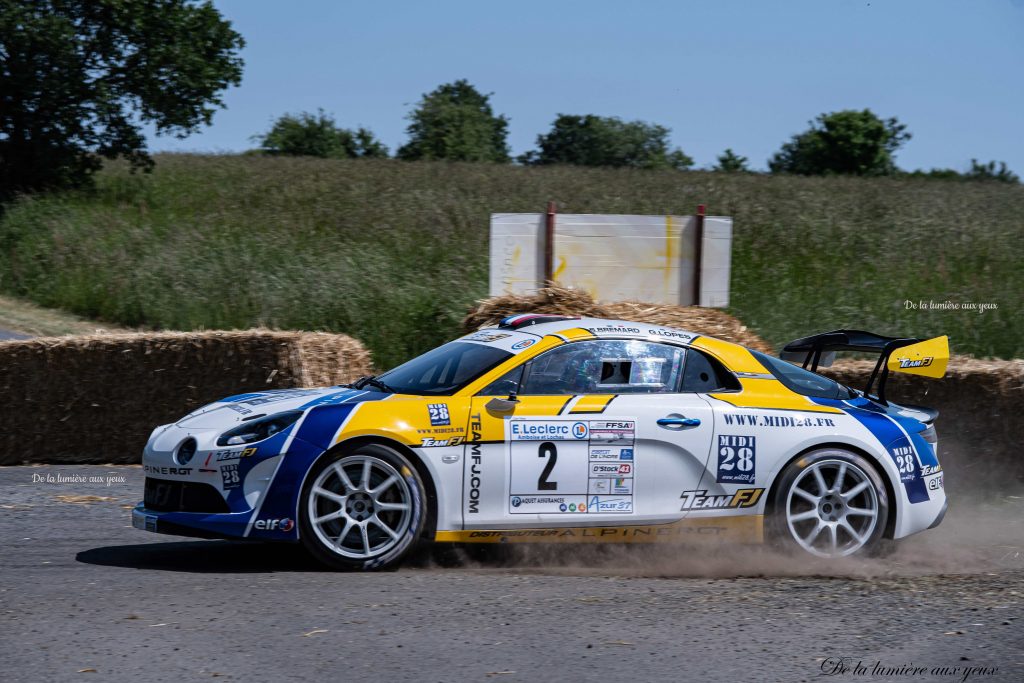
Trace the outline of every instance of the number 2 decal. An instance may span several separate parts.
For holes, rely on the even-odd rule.
[[[554,444],[550,442],[543,442],[539,448],[538,457],[543,458],[548,457],[548,460],[543,469],[538,479],[537,491],[557,491],[557,482],[549,481],[548,478],[550,476],[557,461],[557,450]]]

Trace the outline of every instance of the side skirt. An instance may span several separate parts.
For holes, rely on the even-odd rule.
[[[701,542],[763,543],[763,515],[747,515],[683,519],[667,524],[635,526],[578,527],[490,530],[474,530],[436,531],[435,542],[474,543],[653,543],[680,542],[685,543]]]

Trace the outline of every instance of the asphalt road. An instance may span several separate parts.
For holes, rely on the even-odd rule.
[[[367,681],[764,681],[855,680],[1024,681],[1024,499],[1005,496],[970,509],[955,500],[943,527],[911,540],[891,559],[826,568],[749,549],[601,550],[537,551],[445,569],[427,562],[387,574],[341,574],[323,571],[289,546],[192,540],[148,534],[130,527],[129,509],[141,496],[142,473],[138,467],[0,467],[0,681],[324,680]],[[49,483],[47,477],[97,477],[97,482]],[[878,667],[924,666],[924,673],[882,671]]]

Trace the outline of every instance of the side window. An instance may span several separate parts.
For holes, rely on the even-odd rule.
[[[837,382],[780,359],[752,350],[750,350],[756,359],[777,379],[788,388],[796,393],[808,396],[834,399],[851,398],[850,391]]]
[[[515,393],[519,393],[519,385],[525,369],[523,365],[519,365],[508,372],[484,388],[478,395],[481,396],[495,396],[504,397]]]
[[[740,390],[741,386],[735,376],[728,372],[720,362],[694,349],[688,349],[684,372],[682,392],[707,393],[718,391]]]
[[[525,395],[561,395],[599,393],[612,394],[635,393],[678,393],[683,371],[685,350],[674,346],[638,340],[600,340],[571,343],[557,348],[536,358],[530,363],[519,393]]]

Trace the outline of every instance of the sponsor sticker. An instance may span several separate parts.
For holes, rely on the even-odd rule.
[[[836,426],[834,418],[830,417],[808,416],[789,416],[783,415],[748,413],[728,413],[723,413],[724,422],[726,426],[742,426],[776,428],[802,428],[807,427],[816,428],[832,428]]]
[[[716,482],[721,483],[736,483],[753,484],[755,480],[756,458],[756,437],[739,435],[718,435],[718,461]]]
[[[647,334],[653,336],[676,340],[682,342],[691,342],[697,335],[691,333],[681,332],[676,330],[661,328],[652,328],[647,330]]]
[[[590,459],[593,461],[633,461],[633,448],[611,447],[591,447],[590,452]]]
[[[191,474],[193,468],[189,467],[157,466],[151,465],[144,465],[144,471],[149,474],[180,476],[186,476]]]
[[[577,440],[587,439],[588,434],[588,426],[582,422],[571,423],[566,421],[555,422],[512,420],[510,424],[510,440],[517,441]]]
[[[588,502],[588,509],[593,513],[632,512],[632,508],[633,502],[632,497],[622,497],[592,496]]]
[[[222,450],[213,452],[214,460],[217,462],[223,462],[235,460],[245,457],[249,457],[255,454],[258,449],[254,447],[238,450]]]
[[[463,436],[455,436],[447,439],[435,439],[431,437],[423,437],[421,444],[421,447],[434,447],[457,446],[463,442]]]
[[[222,486],[224,490],[230,490],[238,488],[241,484],[241,480],[238,469],[238,463],[231,463],[221,466]]]
[[[899,472],[901,482],[905,483],[913,481],[917,475],[918,464],[915,452],[909,441],[905,437],[901,437],[889,447],[890,454],[894,461]]]
[[[532,339],[526,339],[512,344],[511,349],[516,351],[521,350],[527,348],[531,346],[536,342]]]
[[[254,525],[257,530],[275,530],[285,532],[291,531],[294,527],[294,521],[289,518],[284,518],[280,519],[267,519],[257,520]]]
[[[490,343],[513,336],[508,333],[496,332],[479,332],[466,337],[462,341],[473,341],[475,342]]]
[[[682,502],[681,511],[699,509],[727,509],[748,508],[756,505],[764,492],[764,488],[742,488],[731,494],[724,494],[708,495],[707,489],[683,491],[681,495]]]
[[[585,328],[594,335],[600,335],[637,334],[641,334],[640,328],[615,325],[610,325],[608,326],[604,326],[589,328]]]
[[[427,404],[428,412],[430,420],[432,426],[446,426],[450,425],[450,416],[447,404],[441,403],[434,404]]]

